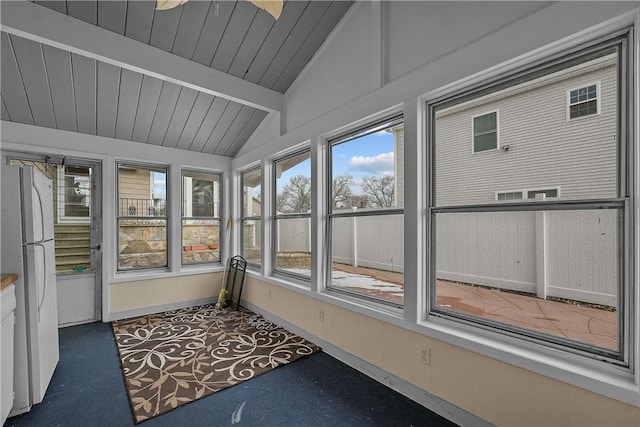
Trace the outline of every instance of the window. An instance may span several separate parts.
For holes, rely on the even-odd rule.
[[[305,150],[277,160],[274,163],[275,180],[274,221],[274,246],[273,267],[275,271],[309,280],[311,273],[311,172],[310,150]]]
[[[187,265],[220,262],[220,238],[221,234],[220,225],[221,219],[220,189],[221,175],[183,171],[182,176],[182,265]]]
[[[631,275],[627,260],[632,259],[629,239],[632,234],[629,207],[634,205],[627,185],[631,180],[625,175],[634,170],[632,160],[626,156],[629,130],[622,127],[628,114],[625,88],[630,83],[618,77],[627,74],[629,52],[626,38],[620,38],[507,77],[433,101],[429,106],[429,139],[431,184],[428,211],[430,238],[429,315],[538,343],[622,366],[628,366],[631,343],[625,341],[629,334]],[[471,161],[466,144],[458,136],[459,124],[474,116],[474,110],[497,109],[505,119],[501,129],[515,148],[496,162]],[[603,95],[599,122],[588,128],[578,129],[564,118],[547,113],[557,108],[557,88],[559,84],[576,87],[584,80],[602,81]],[[571,100],[574,104],[596,102],[599,90],[593,85],[571,91]],[[522,189],[493,193],[491,189],[502,186],[505,182]],[[587,105],[576,107],[576,111],[597,111]],[[559,183],[558,187],[544,187],[550,178]],[[482,130],[495,129],[488,119]]]
[[[509,200],[522,199],[523,197],[522,191],[517,191],[513,192],[502,192],[496,193],[496,199],[499,201],[505,200]]]
[[[328,289],[390,305],[402,306],[404,301],[404,211],[404,168],[404,128],[401,115],[369,125],[329,141],[330,147],[329,173],[331,190],[329,203],[330,257]]]
[[[57,190],[58,194],[57,203],[58,208],[57,219],[57,223],[90,223],[91,189],[91,167],[75,166],[65,166],[61,165],[57,167]]]
[[[573,119],[585,116],[598,114],[599,108],[599,83],[597,83],[568,91],[569,119]]]
[[[117,214],[118,240],[118,271],[153,268],[168,267],[167,254],[167,225],[168,221],[166,201],[167,187],[167,168],[117,164]]]
[[[557,198],[559,195],[559,188],[551,188],[549,189],[521,190],[513,191],[506,191],[496,192],[496,200],[501,201],[525,199],[536,199],[537,194],[542,194],[547,198]]]
[[[260,168],[241,173],[241,183],[240,188],[242,192],[240,198],[242,202],[240,220],[241,252],[242,256],[246,259],[249,266],[259,267],[261,265],[262,251],[262,228],[261,224],[262,204],[261,186],[262,174]]]
[[[473,152],[475,153],[483,151],[497,149],[498,145],[498,120],[497,111],[473,117]]]

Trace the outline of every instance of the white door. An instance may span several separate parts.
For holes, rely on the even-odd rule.
[[[73,160],[58,158],[48,161],[43,157],[16,154],[10,157],[10,164],[33,165],[53,181],[52,205],[54,213],[53,218],[55,234],[55,267],[57,287],[58,326],[63,327],[92,322],[101,320],[102,289],[100,267],[101,254],[100,249],[100,197],[95,194],[100,190],[99,175],[99,164],[80,160]]]

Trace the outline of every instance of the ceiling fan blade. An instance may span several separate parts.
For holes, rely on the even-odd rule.
[[[283,8],[283,0],[248,0],[253,4],[258,7],[265,10],[277,20],[280,16]]]
[[[168,10],[174,8],[187,2],[189,0],[156,0],[156,5],[155,9],[158,10]]]

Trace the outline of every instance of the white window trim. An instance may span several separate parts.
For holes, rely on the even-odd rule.
[[[328,209],[327,214],[327,227],[331,231],[331,223],[335,213],[332,208],[332,173],[333,161],[330,162],[332,146],[350,142],[353,136],[361,134],[367,135],[371,132],[382,129],[390,129],[400,126],[405,126],[404,111],[395,111],[390,114],[383,114],[352,127],[353,131],[348,128],[340,132],[336,132],[330,137],[325,137],[323,140],[326,164],[325,168],[326,172],[325,194],[327,199],[322,201]],[[386,309],[395,311],[400,310],[404,307],[404,301],[400,303],[353,292],[341,290],[336,287],[332,287],[332,256],[331,252],[332,242],[331,232],[327,232],[328,237],[326,242],[324,271],[326,279],[322,290],[327,294],[345,301],[357,301],[357,303],[374,309],[382,307]],[[404,219],[405,210],[404,205],[400,207],[376,208],[363,215],[356,214],[356,211],[341,213],[340,218],[377,217],[401,214]],[[394,159],[397,142],[394,138]],[[355,134],[347,137],[339,136],[351,133]],[[396,172],[398,164],[394,164],[394,172]],[[395,186],[397,186],[397,182],[394,175]],[[388,126],[391,121],[392,125]]]
[[[58,194],[57,209],[58,214],[57,221],[58,224],[91,224],[91,204],[89,207],[90,216],[86,217],[77,217],[67,216],[64,214],[65,210],[65,185],[60,184],[65,182],[65,176],[66,166],[62,165],[57,167],[57,190]]]
[[[471,153],[473,154],[498,151],[500,148],[500,116],[499,109],[494,109],[496,110],[487,111],[483,113],[474,115],[471,118]],[[492,113],[496,113],[496,147],[492,149],[483,150],[475,152],[475,118],[487,115]]]
[[[114,190],[115,197],[114,202],[114,212],[115,246],[113,267],[112,270],[114,279],[118,277],[143,278],[150,277],[167,277],[165,273],[179,271],[180,262],[176,268],[173,259],[177,249],[174,250],[174,240],[172,234],[174,228],[181,229],[172,222],[173,215],[173,210],[170,193],[172,189],[171,181],[175,173],[181,180],[181,174],[175,172],[169,164],[157,164],[125,160],[116,160],[114,164],[115,182]],[[122,218],[119,213],[119,201],[120,197],[119,176],[120,167],[125,168],[139,168],[148,170],[153,173],[157,170],[164,170],[166,182],[165,214],[166,228],[166,249],[167,265],[165,266],[124,269],[119,269],[119,243],[120,245],[119,220]],[[153,179],[150,179],[150,194],[152,194],[153,188]],[[126,279],[122,282],[130,281],[130,279]],[[111,282],[117,281],[112,279]]]
[[[280,245],[279,241],[280,237],[277,231],[277,221],[280,219],[292,219],[304,217],[311,219],[312,213],[311,208],[308,212],[290,213],[276,213],[276,207],[277,193],[278,191],[277,180],[279,176],[276,163],[301,154],[308,152],[310,163],[312,155],[310,142],[308,141],[297,145],[289,149],[278,153],[269,159],[270,169],[270,178],[272,182],[269,195],[272,205],[270,209],[270,219],[269,223],[271,239],[269,243],[269,260],[271,264],[268,271],[271,276],[277,277],[279,276],[298,283],[304,286],[309,286],[313,276],[313,270],[307,275],[288,271],[277,267],[277,253]],[[313,171],[310,165],[311,195],[311,203],[313,203],[313,198],[314,182]],[[312,244],[310,240],[310,259],[313,258]],[[264,241],[263,243],[262,251],[263,253],[263,263],[265,258]],[[311,240],[312,231],[310,226],[309,239]],[[265,181],[264,174],[262,178],[264,185]],[[265,215],[263,204],[263,215]],[[267,225],[263,223],[263,228]]]
[[[628,348],[632,354],[629,360],[632,368],[619,367],[589,356],[548,347],[497,331],[467,325],[456,320],[426,316],[417,320],[417,324],[427,335],[500,360],[535,372],[636,406],[640,395],[640,371],[637,366],[638,358],[637,352],[640,334],[634,326],[638,319],[638,296],[631,293],[625,322],[631,327],[624,339],[628,340]],[[619,17],[554,44],[529,53],[420,96],[418,100],[422,103],[419,109],[427,118],[431,102],[460,92],[466,89],[483,85],[487,80],[498,79],[506,73],[543,63],[550,57],[562,55],[586,43],[591,43],[598,37],[607,39],[614,35],[626,33],[631,24],[638,30],[640,23],[640,15],[637,11]],[[640,194],[640,188],[634,187],[631,192],[635,204],[628,208],[626,215],[638,223],[639,211],[637,205]],[[632,264],[625,267],[632,280],[637,278],[639,254],[634,252],[628,261]],[[635,91],[628,96],[630,109],[637,105],[639,93],[636,86]],[[638,165],[634,164],[633,170],[627,172],[630,182],[638,183]],[[640,231],[636,225],[630,246],[636,249]],[[635,32],[627,39],[630,46],[637,46],[640,36]],[[637,81],[638,71],[636,59],[629,81]],[[632,132],[628,144],[638,146],[638,134]],[[430,166],[429,157],[425,156],[422,163],[427,170]],[[429,267],[425,270],[419,269],[419,273],[429,276]],[[637,122],[628,127],[637,130]],[[426,251],[426,247],[430,244],[428,239],[422,249]],[[431,131],[427,124],[427,134]],[[427,201],[429,193],[425,190]],[[633,160],[638,161],[637,155]]]
[[[601,81],[596,81],[585,84],[567,89],[566,94],[566,122],[591,118],[592,117],[596,117],[601,115]],[[574,118],[570,118],[570,108],[571,106],[580,104],[589,101],[585,101],[572,104],[570,101],[570,93],[573,91],[591,86],[596,85],[596,96],[597,112],[594,114],[590,114]]]
[[[192,268],[206,266],[220,265],[223,260],[222,256],[223,252],[229,250],[223,246],[230,243],[223,241],[224,234],[223,231],[226,226],[223,222],[222,214],[223,210],[223,197],[222,186],[223,176],[222,172],[212,172],[190,169],[182,169],[180,172],[180,179],[181,183],[180,188],[180,212],[181,214],[178,226],[180,230],[180,243],[179,247],[180,255],[180,267],[187,270]],[[193,178],[208,179],[213,177],[217,177],[217,181],[212,179],[214,196],[217,188],[218,204],[218,216],[202,217],[198,218],[205,221],[218,220],[219,234],[218,239],[219,261],[209,261],[190,263],[185,264],[182,258],[183,244],[182,236],[183,222],[186,218],[194,218],[190,215],[185,215],[181,208],[188,207],[188,211],[192,209],[192,191],[188,191],[185,198],[184,189],[184,178],[189,178],[189,187],[191,187]]]
[[[264,195],[263,191],[264,185],[264,171],[261,163],[259,164],[250,166],[244,169],[238,171],[238,199],[237,214],[239,226],[238,229],[238,247],[241,254],[244,250],[244,225],[245,221],[259,221],[261,231],[264,227],[264,222],[263,218],[264,212]],[[256,215],[252,211],[250,216],[245,216],[244,207],[245,197],[244,178],[245,174],[257,171],[260,171],[260,182],[261,198],[260,215]],[[251,263],[247,259],[247,271],[262,271],[264,250],[264,243],[262,235],[253,237],[260,240],[260,264]],[[249,195],[252,203],[254,195]]]

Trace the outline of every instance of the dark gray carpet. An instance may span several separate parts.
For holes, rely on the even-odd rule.
[[[275,426],[451,426],[455,425],[405,397],[382,385],[323,352],[319,352],[296,362],[268,372],[256,378],[194,402],[140,424],[140,426],[225,426],[229,425],[266,427]],[[61,359],[43,402],[26,414],[8,419],[4,426],[133,426],[134,422],[126,391],[111,327],[107,322],[60,329]]]

